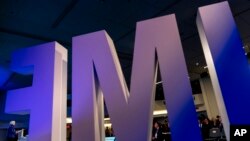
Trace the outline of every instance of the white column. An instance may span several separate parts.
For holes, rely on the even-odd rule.
[[[206,109],[208,117],[209,118],[215,118],[218,114],[219,116],[218,104],[217,106],[215,95],[211,81],[210,77],[208,76],[200,79],[200,83],[202,91],[203,96]]]

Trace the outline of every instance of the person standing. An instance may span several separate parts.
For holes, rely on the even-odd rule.
[[[11,121],[9,127],[7,131],[7,141],[17,141],[18,137],[17,139],[17,134],[15,128],[15,123],[16,125],[15,121]]]
[[[202,126],[201,130],[202,128],[202,132],[203,138],[204,140],[209,138],[209,132],[211,128],[210,121],[208,118],[205,118],[203,121]]]
[[[157,122],[155,122],[154,125],[153,133],[152,136],[153,134],[152,141],[163,141],[163,137],[162,130],[159,123]]]

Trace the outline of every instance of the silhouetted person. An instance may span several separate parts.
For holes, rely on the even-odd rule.
[[[209,119],[207,118],[205,118],[202,123],[202,129],[201,127],[202,131],[203,139],[205,139],[209,138],[209,134],[211,127],[210,122],[209,124]]]
[[[211,121],[211,128],[219,128],[218,123],[217,125],[217,120],[214,118],[212,118]]]
[[[105,132],[105,136],[108,137],[112,137],[113,135],[113,129],[108,127],[106,127]]]
[[[171,141],[171,136],[170,127],[168,122],[166,122],[162,127],[163,139],[166,141]]]
[[[162,128],[161,130],[160,126],[158,122],[155,122],[154,125],[152,137],[152,141],[163,141]]]
[[[7,141],[17,141],[18,138],[17,135],[15,128],[15,121],[11,121],[9,127],[7,131]]]
[[[218,115],[217,114],[216,121],[216,126],[220,129],[221,133],[223,129],[224,131],[223,127],[222,120],[220,116]]]

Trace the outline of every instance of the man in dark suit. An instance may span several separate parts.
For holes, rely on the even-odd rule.
[[[161,128],[159,123],[157,122],[155,122],[154,125],[152,136],[152,141],[163,141],[162,128]]]
[[[209,134],[211,127],[210,123],[208,118],[205,118],[202,123],[202,127],[201,130],[202,128],[202,132],[203,138],[204,140],[209,138]]]
[[[17,141],[17,133],[15,129],[15,121],[11,121],[10,124],[10,125],[7,131],[7,141]]]

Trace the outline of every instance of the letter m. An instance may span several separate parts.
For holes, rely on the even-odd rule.
[[[170,15],[162,17],[144,21],[138,23],[136,33],[132,71],[131,78],[130,91],[128,90],[116,52],[112,41],[105,31],[101,31],[85,35],[79,36],[73,38],[73,75],[72,88],[73,96],[72,115],[73,141],[104,141],[103,108],[103,97],[105,98],[105,102],[110,116],[115,135],[118,141],[151,141],[152,120],[155,91],[155,87],[158,64],[160,69],[163,85],[167,109],[169,113],[168,115],[170,123],[173,141],[181,141],[186,140],[201,141],[200,130],[199,130],[197,118],[187,71],[175,17],[174,15]]]

